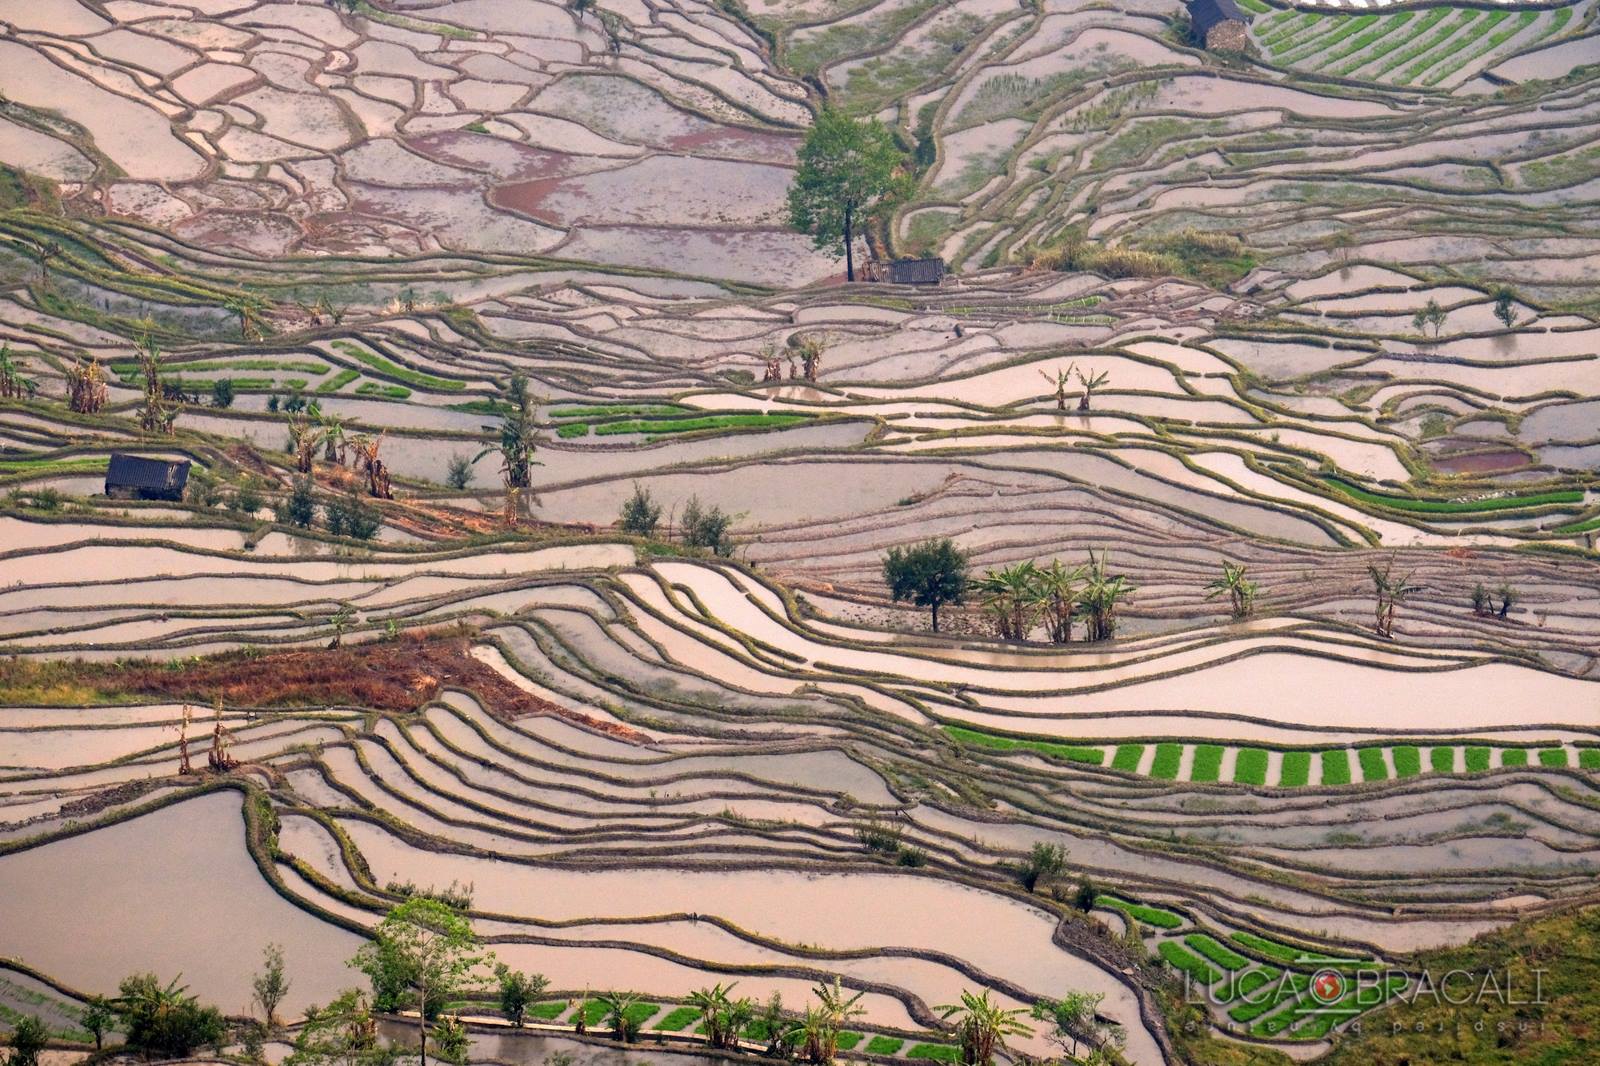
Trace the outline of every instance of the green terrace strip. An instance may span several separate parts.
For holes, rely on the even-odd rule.
[[[851,1031],[840,1033],[838,1039],[838,1047],[842,1050],[853,1050],[860,1042],[864,1037],[864,1033]]]
[[[1352,777],[1348,751],[1341,749],[1321,752],[1322,780],[1322,785],[1347,785],[1351,783]]]
[[[675,415],[691,410],[680,405],[670,404],[620,404],[615,405],[575,406],[554,408],[549,411],[549,417],[554,419],[581,418],[585,419],[618,416]]]
[[[1515,509],[1582,502],[1584,495],[1583,490],[1559,490],[1523,496],[1493,497],[1475,500],[1439,500],[1381,494],[1364,489],[1335,476],[1324,475],[1323,480],[1341,493],[1370,504],[1406,511],[1452,514]]]
[[[1095,907],[1114,909],[1143,924],[1162,929],[1173,929],[1183,925],[1183,918],[1176,913],[1127,901],[1117,897],[1103,894],[1095,898]]]
[[[1157,745],[1155,757],[1149,774],[1156,779],[1173,780],[1178,776],[1182,757],[1183,745],[1175,743],[1162,743]]]
[[[1000,751],[1026,751],[1051,756],[1069,761],[1102,765],[1104,761],[1104,753],[1100,749],[1075,746],[1051,741],[1026,739],[1003,736],[954,725],[947,725],[943,727],[949,736],[960,742]]]
[[[1291,751],[1284,753],[1280,775],[1280,785],[1284,787],[1297,787],[1305,785],[1309,782],[1312,754],[1306,751]]]
[[[880,1035],[874,1035],[864,1049],[867,1054],[890,1055],[896,1055],[906,1043],[903,1039]]]
[[[352,369],[344,369],[324,382],[320,383],[316,391],[320,393],[327,393],[336,392],[357,379],[360,375],[359,371]]]
[[[284,361],[245,358],[225,361],[177,362],[166,361],[161,368],[179,373],[226,372],[247,370],[254,371],[278,371],[304,373],[319,376],[326,373],[330,367],[322,363],[307,361]],[[112,372],[125,379],[137,377],[140,372],[138,364],[133,362],[120,361],[109,364]]]
[[[667,1032],[680,1032],[699,1019],[700,1013],[698,1009],[681,1005],[668,1012],[652,1029]]]
[[[1464,753],[1465,768],[1469,772],[1481,772],[1490,769],[1491,751],[1488,747],[1467,747]]]
[[[1234,783],[1250,785],[1265,785],[1269,762],[1269,754],[1265,749],[1255,748],[1244,748],[1239,751],[1236,759],[1234,775]]]
[[[1310,978],[1300,973],[1290,973],[1272,980],[1273,989],[1257,998],[1251,998],[1229,1010],[1229,1016],[1234,1022],[1247,1023],[1275,1009],[1287,1001],[1292,1001],[1305,994],[1310,984]],[[1264,986],[1257,985],[1258,991]]]
[[[1327,966],[1347,967],[1364,965],[1371,960],[1328,955],[1302,947],[1266,938],[1249,932],[1240,931],[1230,934],[1230,940],[1250,951],[1278,962],[1310,969]]]
[[[1408,746],[1404,745],[1391,748],[1391,754],[1394,764],[1396,777],[1402,779],[1417,776],[1422,772],[1420,748],[1413,746]]]
[[[351,342],[338,340],[331,342],[334,348],[383,375],[423,389],[438,391],[460,391],[466,388],[466,383],[458,380],[440,378],[404,367]]]
[[[411,395],[411,390],[401,386],[369,381],[363,383],[355,390],[358,395],[380,395],[390,399],[404,400]]]
[[[1225,749],[1221,745],[1211,744],[1199,744],[1195,748],[1190,780],[1197,782],[1213,782],[1218,780]]]
[[[1212,962],[1226,970],[1235,971],[1244,969],[1251,964],[1251,960],[1233,951],[1209,935],[1202,933],[1194,933],[1184,938],[1184,943],[1190,948]]]
[[[1435,747],[1430,750],[1430,764],[1435,773],[1452,773],[1455,769],[1455,749],[1447,747]]]
[[[1145,749],[1143,744],[1124,744],[1117,747],[1111,764],[1113,769],[1131,773],[1137,771]]]
[[[961,1049],[952,1045],[921,1043],[915,1045],[908,1050],[905,1057],[909,1059],[926,1059],[948,1063],[959,1063],[961,1059]]]
[[[1221,981],[1223,975],[1199,957],[1190,952],[1176,941],[1168,940],[1158,944],[1157,952],[1169,965],[1187,975],[1198,984],[1209,987]]]
[[[678,419],[637,419],[597,424],[594,428],[595,435],[644,434],[652,436],[702,431],[750,428],[778,428],[811,421],[813,416],[805,414],[730,414]]]
[[[1388,767],[1383,757],[1383,749],[1374,747],[1358,748],[1358,759],[1364,781],[1386,780],[1389,776]]]
[[[540,1020],[553,1022],[567,1011],[569,1005],[567,1001],[548,1001],[538,1003],[529,1007],[527,1012],[530,1017]],[[691,1019],[699,1016],[698,1011],[694,1011],[690,1014]]]

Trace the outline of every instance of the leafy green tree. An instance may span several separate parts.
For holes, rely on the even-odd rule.
[[[1494,313],[1496,317],[1508,329],[1515,325],[1518,315],[1515,305],[1518,297],[1510,287],[1500,286],[1494,294]]]
[[[102,996],[94,995],[87,999],[85,1009],[81,1017],[81,1026],[94,1037],[97,1051],[103,1049],[104,1036],[110,1029],[115,1018],[111,1003]]]
[[[635,482],[632,494],[622,507],[620,519],[620,527],[623,532],[639,536],[648,537],[653,535],[658,524],[662,508],[654,500],[652,494]]]
[[[252,983],[255,1001],[262,1009],[266,1025],[270,1027],[277,1024],[276,1014],[277,1008],[287,995],[290,985],[286,972],[284,955],[281,946],[275,943],[268,943],[263,950],[262,968],[254,977]]]
[[[230,408],[234,401],[234,385],[231,378],[219,378],[212,383],[212,406],[216,408]]]
[[[1032,1008],[1032,1017],[1049,1025],[1044,1037],[1067,1054],[1076,1059],[1080,1042],[1100,1046],[1108,1041],[1117,1042],[1122,1035],[1120,1029],[1114,1030],[1115,1036],[1111,1035],[1107,1026],[1099,1021],[1098,1009],[1104,997],[1100,994],[1074,991],[1066,993],[1060,1000],[1041,999]]]
[[[215,1007],[203,1006],[175,980],[163,986],[152,973],[132,975],[122,981],[113,1008],[118,1014],[127,1045],[132,1050],[161,1058],[186,1058],[201,1046],[216,1044],[222,1040],[226,1031],[225,1019]]]
[[[1092,910],[1099,894],[1095,885],[1090,880],[1086,879],[1079,883],[1074,898],[1074,905],[1080,911],[1087,914]]]
[[[415,896],[393,908],[376,928],[374,939],[357,951],[350,964],[368,975],[373,984],[375,1004],[385,1010],[384,1000],[408,999],[417,1011],[419,1066],[427,1066],[428,1017],[446,1003],[470,989],[489,957],[479,951],[480,944],[468,918],[456,909],[431,898]]]
[[[1070,642],[1073,620],[1084,583],[1084,567],[1069,568],[1057,560],[1052,560],[1049,566],[1038,569],[1035,580],[1035,593],[1044,623],[1052,643],[1063,644]]]
[[[502,1013],[518,1029],[524,1025],[527,1008],[543,995],[548,986],[548,979],[543,974],[529,974],[513,970],[503,963],[496,966],[495,970],[499,991],[499,1000]]]
[[[956,1019],[963,1063],[967,1066],[992,1066],[996,1052],[1004,1048],[1006,1038],[1013,1036],[1031,1036],[1033,1030],[1020,1019],[1028,1013],[1025,1009],[1007,1009],[992,1001],[987,988],[979,995],[963,991],[959,1003],[934,1008],[944,1020]]]
[[[324,506],[324,518],[328,531],[336,535],[347,536],[362,540],[369,540],[376,534],[382,523],[381,513],[374,507],[367,505],[360,496],[353,492],[347,492],[328,501]]]
[[[302,528],[309,528],[315,519],[316,505],[310,477],[300,477],[295,479],[290,493],[276,509],[276,516],[279,523],[289,524]]]
[[[957,549],[949,538],[928,540],[913,546],[892,548],[884,559],[883,574],[893,602],[910,601],[916,606],[930,608],[933,631],[939,632],[939,609],[946,604],[962,603],[968,584],[966,554]]]
[[[1031,893],[1041,881],[1046,882],[1053,880],[1065,870],[1067,851],[1060,845],[1044,842],[1034,842],[1028,855],[1018,869],[1018,878],[1026,890]]]
[[[715,555],[725,557],[731,556],[736,545],[729,532],[734,518],[715,505],[708,509],[703,507],[697,496],[692,496],[685,506],[682,518],[682,533],[685,546],[710,550]]]
[[[10,1039],[11,1051],[4,1061],[7,1066],[38,1066],[41,1054],[48,1044],[48,1030],[38,1018],[30,1015],[21,1017],[16,1023]]]
[[[857,119],[831,107],[824,107],[800,147],[795,178],[788,196],[789,223],[795,229],[812,235],[815,248],[846,258],[848,280],[854,281],[853,239],[862,221],[878,214],[901,189],[895,175],[904,158],[888,129],[875,119]]]
[[[437,1058],[443,1061],[458,1066],[465,1066],[470,1049],[470,1036],[464,1023],[457,1016],[447,1016],[439,1019],[433,1033]]]
[[[379,1039],[371,1003],[366,994],[357,989],[347,989],[326,1007],[311,1006],[307,1009],[304,1023],[296,1035],[292,1051],[283,1066],[394,1066],[402,1056],[399,1049]]]

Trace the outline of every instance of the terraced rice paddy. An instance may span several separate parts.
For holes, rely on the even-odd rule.
[[[294,981],[286,1018],[356,982],[345,961],[408,890],[471,885],[467,913],[501,961],[546,976],[533,1035],[505,1032],[488,996],[465,1001],[473,1062],[598,1061],[603,992],[634,991],[648,1062],[701,1058],[694,991],[721,982],[798,1014],[821,982],[863,997],[839,1045],[845,1056],[959,1062],[959,1034],[940,1007],[981,990],[1007,1010],[1086,991],[1128,1063],[1284,1062],[1356,1044],[1418,989],[1421,953],[1591,902],[1600,865],[1600,313],[1595,5],[1246,4],[1254,53],[1231,60],[1192,46],[1164,4],[562,4],[461,0],[363,3],[0,2],[0,341],[17,378],[0,412],[0,1026],[37,1012],[61,1038],[85,1044],[84,1001],[140,969],[183,981],[230,1014],[251,1012],[250,970],[267,941],[283,944]],[[906,196],[872,233],[879,253],[942,255],[954,273],[937,287],[841,282],[838,264],[783,221],[797,148],[822,99],[885,120],[907,149]],[[1096,559],[1132,584],[1112,639],[1051,642],[1041,614],[1006,641],[976,591],[939,615],[888,597],[884,554],[928,538],[951,538],[972,572]],[[107,499],[103,479],[115,451],[193,463],[183,500]],[[511,493],[502,460],[516,375],[529,383],[530,482]],[[170,433],[149,429],[139,351],[152,349],[177,417]],[[1240,564],[1260,589],[1238,617],[1208,584]],[[104,368],[104,406],[73,410],[73,375],[90,359]],[[639,492],[662,508],[654,531],[624,532],[618,517]],[[1374,601],[1374,570],[1406,585],[1389,633]],[[1322,1004],[1309,995],[1325,973],[1381,975]],[[1064,866],[1033,884],[1021,875],[1040,844],[1064,848]],[[372,498],[357,442],[380,455],[394,498]],[[1040,1030],[1011,1040],[1007,1059],[1057,1053]],[[728,521],[720,543],[685,544],[710,508]],[[220,735],[237,763],[206,767]],[[323,433],[302,457],[291,434]]]

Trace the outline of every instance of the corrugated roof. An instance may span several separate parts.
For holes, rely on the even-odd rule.
[[[1190,0],[1188,5],[1192,27],[1195,34],[1202,37],[1218,24],[1225,21],[1247,22],[1246,18],[1233,0]]]
[[[190,465],[189,460],[166,460],[119,453],[112,453],[105,478],[107,487],[170,491],[181,491],[186,482]]]

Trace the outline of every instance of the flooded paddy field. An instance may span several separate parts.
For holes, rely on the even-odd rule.
[[[1174,5],[630,2],[58,0],[0,5],[0,1032],[26,1007],[77,1052],[87,998],[148,970],[234,1015],[253,1014],[251,979],[265,944],[280,944],[294,981],[266,1056],[280,1062],[307,1008],[365,980],[346,963],[405,898],[446,898],[503,963],[547,978],[531,1032],[510,1032],[488,985],[449,1007],[469,1022],[468,1063],[718,1062],[687,1002],[719,983],[800,1019],[822,984],[859,996],[840,1057],[960,1062],[961,1031],[942,1008],[971,991],[1013,1012],[1077,991],[1096,998],[1093,1038],[1137,1066],[1244,1061],[1276,1066],[1360,1039],[1351,1017],[1319,1022],[1295,996],[1241,1004],[1241,989],[1366,966],[1400,975],[1350,1012],[1376,1025],[1432,953],[1591,906],[1600,847],[1600,237],[1595,221],[1600,73],[1593,0],[1554,5],[1240,4],[1249,54],[1226,59],[1190,38]],[[843,279],[842,261],[788,225],[787,195],[822,106],[883,120],[899,157],[898,198],[856,229],[855,263],[937,255],[949,272],[937,286]],[[931,617],[926,596],[891,593],[885,559],[931,539],[964,558],[968,585]],[[182,492],[112,491],[114,452],[188,466]],[[644,1047],[606,1045],[597,996],[637,993]],[[1001,1051],[1002,1066],[1062,1053],[1033,1019]],[[1175,1006],[1182,974],[1221,1001]]]

